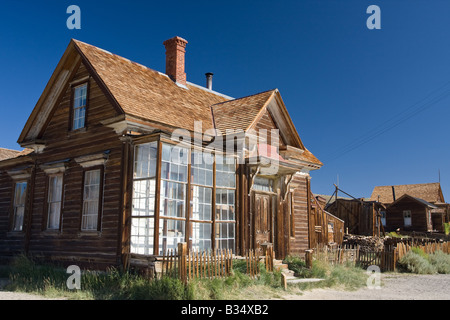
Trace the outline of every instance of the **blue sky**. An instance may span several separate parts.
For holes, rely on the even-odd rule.
[[[449,131],[450,107],[450,5],[450,1],[382,0],[213,1],[38,1],[2,1],[0,15],[0,59],[2,73],[0,77],[1,110],[0,127],[0,146],[20,150],[16,142],[19,134],[71,38],[92,44],[160,71],[166,70],[163,41],[177,35],[187,39],[186,70],[188,81],[204,86],[206,72],[214,72],[214,90],[235,97],[240,97],[278,87],[305,146],[325,164],[321,169],[311,173],[313,193],[331,194],[337,181],[343,190],[357,197],[369,197],[375,185],[387,185],[438,182],[439,172],[445,199],[450,202],[450,136]],[[366,27],[367,7],[374,4],[381,8],[381,30],[370,30]],[[81,8],[81,30],[68,30],[66,8],[73,3]]]

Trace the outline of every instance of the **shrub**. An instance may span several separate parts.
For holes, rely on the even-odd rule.
[[[450,255],[445,253],[441,251],[437,251],[434,253],[429,255],[429,260],[431,264],[435,267],[438,273],[445,274],[450,274]]]
[[[400,270],[404,272],[408,272],[420,274],[433,274],[437,271],[435,267],[425,258],[419,254],[412,251],[408,251],[398,262],[399,271]]]
[[[444,229],[445,235],[449,235],[450,233],[450,223],[444,223]]]
[[[310,269],[306,267],[306,262],[301,258],[297,256],[288,256],[284,259],[283,263],[287,264],[289,269],[293,271],[294,271],[294,275],[301,278],[309,278],[313,275]]]
[[[411,250],[413,252],[416,254],[417,254],[427,260],[428,260],[428,254],[422,249],[418,247],[412,247]]]

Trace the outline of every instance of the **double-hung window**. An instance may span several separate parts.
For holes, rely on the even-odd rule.
[[[85,127],[86,123],[86,116],[87,98],[88,84],[84,84],[74,88],[73,95],[73,103],[72,126],[72,130],[77,130]]]
[[[411,210],[405,210],[403,211],[404,225],[406,227],[408,227],[412,225],[411,214]]]
[[[60,174],[58,175],[53,175],[49,177],[48,184],[47,209],[47,229],[52,230],[60,230],[62,200],[63,176],[64,175]]]
[[[13,208],[12,231],[22,231],[23,229],[24,218],[25,212],[26,200],[27,186],[27,182],[16,182],[15,185],[14,195]]]
[[[82,218],[81,225],[81,231],[97,231],[99,226],[101,203],[102,181],[102,169],[96,169],[94,170],[85,171],[84,177],[83,196]]]

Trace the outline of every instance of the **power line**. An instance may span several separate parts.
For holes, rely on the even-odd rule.
[[[396,127],[423,111],[431,107],[445,98],[450,95],[450,88],[448,88],[442,93],[432,98],[428,102],[421,104],[424,101],[450,84],[450,81],[448,81],[437,89],[436,89],[425,97],[404,110],[398,113],[380,125],[367,132],[352,142],[336,150],[330,154],[327,161],[332,161],[375,139],[379,136]],[[414,109],[418,104],[419,106]]]

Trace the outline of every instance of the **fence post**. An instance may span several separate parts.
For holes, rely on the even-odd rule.
[[[313,260],[312,258],[313,250],[310,249],[305,251],[305,257],[306,267],[310,269],[312,268],[312,260]]]
[[[188,252],[188,250],[187,243],[178,243],[178,256],[179,262],[178,260],[179,270],[179,277],[182,282],[187,283],[186,266],[186,256]]]

